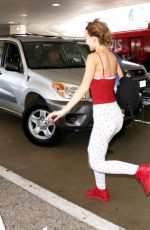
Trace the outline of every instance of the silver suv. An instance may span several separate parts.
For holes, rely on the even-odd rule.
[[[83,77],[84,70],[87,53],[79,46],[76,43],[59,38],[40,36],[12,36],[10,37],[0,38],[0,108],[4,109],[22,117],[23,129],[26,136],[34,143],[38,145],[51,145],[63,137],[67,130],[78,131],[91,128],[92,122],[92,105],[89,92],[87,93],[78,105],[67,115],[62,119],[56,123],[51,122],[45,123],[44,121],[49,111],[58,110],[62,108],[72,96],[78,87]]]

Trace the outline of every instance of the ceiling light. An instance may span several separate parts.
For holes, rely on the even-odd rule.
[[[25,14],[20,15],[23,17],[27,17],[29,15]]]
[[[10,24],[14,24],[14,22],[12,21],[7,22]]]
[[[58,3],[53,3],[52,5],[53,7],[57,7],[61,5]]]

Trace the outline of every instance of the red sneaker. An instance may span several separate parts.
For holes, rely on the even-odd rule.
[[[89,190],[85,191],[85,195],[86,197],[100,199],[100,200],[105,202],[110,200],[108,189],[102,189],[104,190],[98,189],[96,186],[96,188]]]
[[[139,165],[138,169],[135,175],[134,175],[136,179],[138,179],[141,183],[144,189],[145,195],[148,196],[150,192],[150,165]]]

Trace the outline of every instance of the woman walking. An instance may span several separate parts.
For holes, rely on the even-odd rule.
[[[114,54],[109,49],[109,45],[111,41],[111,32],[105,23],[98,20],[94,20],[88,24],[85,30],[85,36],[86,42],[89,46],[92,53],[88,55],[86,65],[84,76],[80,86],[72,98],[62,110],[52,112],[47,116],[46,120],[52,119],[56,121],[67,114],[83,97],[88,91],[90,88],[93,104],[93,117],[94,123],[89,142],[88,149],[89,164],[94,173],[96,183],[96,187],[85,192],[86,197],[101,199],[99,200],[106,201],[110,199],[108,190],[106,186],[105,177],[105,173],[114,174],[121,174],[132,175],[141,182],[146,196],[150,194],[150,165],[136,165],[124,162],[113,160],[106,161],[105,159],[109,143],[113,136],[121,130],[123,123],[123,115],[121,110],[116,101],[114,91],[114,86],[117,73],[121,79],[123,75],[122,71]]]

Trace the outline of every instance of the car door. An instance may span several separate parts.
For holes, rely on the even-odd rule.
[[[14,42],[6,42],[4,52],[5,53],[2,58],[0,70],[0,107],[20,114],[21,108],[20,94],[22,89],[24,76],[22,60],[18,45]],[[16,69],[13,67],[17,67]]]

